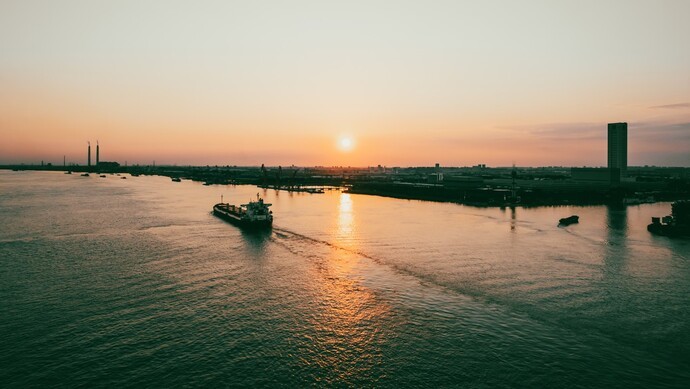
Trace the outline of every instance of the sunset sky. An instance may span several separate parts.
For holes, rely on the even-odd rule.
[[[313,165],[386,166],[450,165],[597,166],[606,165],[606,122],[629,122],[629,165],[690,165],[690,0],[622,1],[401,1],[162,1],[66,1],[0,0],[0,163],[56,162],[86,163],[86,141],[101,142],[101,160],[146,164],[243,165]]]

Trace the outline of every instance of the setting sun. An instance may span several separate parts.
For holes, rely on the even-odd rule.
[[[354,147],[354,141],[351,137],[345,136],[342,137],[338,139],[338,146],[341,151],[351,151]]]

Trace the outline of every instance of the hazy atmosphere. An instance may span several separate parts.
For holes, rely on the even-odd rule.
[[[357,1],[0,0],[0,340],[0,388],[68,387],[89,388],[277,387],[418,388],[687,388],[690,377],[690,0]]]
[[[475,164],[537,166],[605,166],[606,122],[629,122],[629,165],[690,166],[690,1],[434,1],[350,1],[341,3],[317,1],[252,2],[226,1],[183,2],[179,1],[2,1],[0,8],[0,163],[63,162],[85,164],[87,141],[101,143],[101,160],[146,164],[265,164],[388,166]]]

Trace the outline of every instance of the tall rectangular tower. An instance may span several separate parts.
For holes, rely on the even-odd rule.
[[[614,178],[614,172],[617,172],[618,180],[622,177],[626,175],[627,167],[627,123],[624,122],[620,123],[608,123],[608,167],[612,174],[612,181]]]

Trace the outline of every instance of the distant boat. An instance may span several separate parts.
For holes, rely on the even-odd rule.
[[[171,181],[176,182],[181,182],[181,179],[179,177],[175,177],[171,179],[173,180]]]
[[[572,216],[565,218],[561,218],[559,221],[559,226],[567,226],[571,224],[578,223],[579,223],[579,216],[575,215],[572,215]]]
[[[214,215],[240,227],[251,229],[268,229],[272,227],[273,216],[271,211],[267,208],[273,204],[266,203],[257,195],[257,201],[251,201],[247,204],[243,204],[239,206],[232,205],[222,202],[214,205],[213,210]]]
[[[123,176],[121,176],[121,179],[127,179],[127,177]]]
[[[70,171],[66,171],[65,174],[70,174],[71,176],[72,172]]]
[[[83,177],[89,177],[90,176],[89,173],[84,173],[80,175]]]

